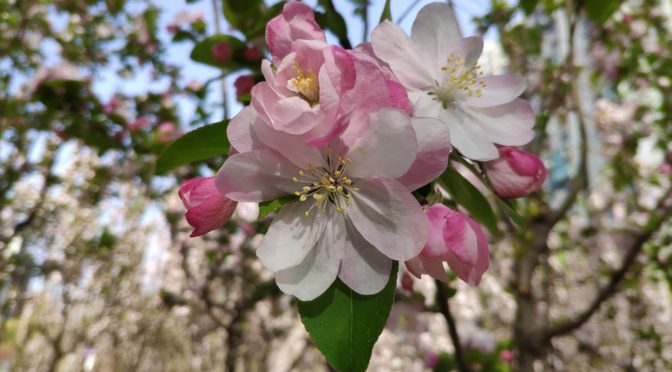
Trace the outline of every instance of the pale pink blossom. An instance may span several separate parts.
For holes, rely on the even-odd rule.
[[[406,268],[418,278],[425,273],[436,279],[447,283],[448,279],[442,262],[447,262],[451,270],[461,279],[471,285],[478,285],[482,276],[487,270],[489,266],[489,252],[487,240],[479,224],[464,213],[453,210],[441,204],[435,204],[424,210],[429,226],[427,242],[421,254],[406,262]]]
[[[501,360],[507,363],[511,363],[513,361],[514,357],[514,353],[510,350],[509,350],[506,349],[501,351],[499,356],[500,360]]]
[[[139,117],[132,121],[128,123],[127,122],[126,128],[127,126],[128,131],[132,132],[137,131],[149,126],[152,122],[146,117]]]
[[[177,126],[171,122],[163,122],[159,124],[156,130],[156,138],[158,142],[165,143],[171,142],[175,140],[180,137],[181,133]]]
[[[500,158],[485,163],[484,167],[491,184],[499,197],[506,198],[516,198],[526,196],[540,189],[547,176],[547,171],[543,163],[539,157],[531,153],[527,152],[511,147],[499,147]]]
[[[370,115],[366,130],[351,146],[337,139],[324,146],[316,147],[308,146],[302,136],[295,136],[274,130],[263,122],[253,111],[243,110],[233,129],[229,129],[230,142],[239,153],[228,158],[217,175],[217,187],[225,195],[235,201],[260,202],[288,196],[296,197],[296,201],[283,206],[272,223],[257,253],[262,263],[275,274],[280,289],[303,300],[313,299],[325,291],[337,277],[359,294],[371,294],[379,292],[387,284],[393,260],[405,261],[420,254],[427,236],[427,222],[418,202],[398,179],[405,175],[414,164],[418,150],[418,143],[411,120],[402,110],[382,109]],[[436,170],[429,169],[430,175],[417,174],[422,178],[437,177]]]
[[[180,185],[179,191],[179,195],[187,211],[186,216],[187,221],[194,229],[190,236],[193,237],[200,236],[223,226],[229,219],[236,208],[237,203],[226,197],[219,192],[215,186],[215,177],[200,177],[186,181]]]
[[[431,3],[421,9],[413,25],[410,37],[398,26],[388,21],[382,23],[372,32],[372,46],[376,56],[387,63],[399,82],[407,89],[409,97],[414,106],[413,115],[418,116],[438,118],[450,129],[451,142],[464,156],[476,160],[491,160],[499,157],[495,144],[516,146],[528,143],[534,136],[533,126],[535,122],[535,116],[530,106],[525,100],[518,98],[526,89],[526,82],[521,76],[514,74],[484,76],[480,66],[477,61],[483,50],[483,41],[479,36],[463,38],[454,15],[449,5],[440,3]]]

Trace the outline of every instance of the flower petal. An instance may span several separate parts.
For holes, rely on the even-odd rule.
[[[252,128],[262,143],[273,149],[300,168],[307,169],[309,165],[318,166],[324,162],[322,155],[319,150],[306,144],[302,136],[291,135],[274,129],[264,123],[260,123]]]
[[[247,106],[242,110],[233,118],[232,118],[227,127],[227,135],[231,145],[236,151],[240,153],[262,148],[264,147],[252,130],[253,122],[259,118],[253,107]]]
[[[481,129],[484,136],[494,143],[507,146],[520,146],[529,143],[534,137],[535,114],[527,101],[519,98],[509,103],[497,106],[482,108],[474,108],[466,107],[465,109],[474,120],[474,124],[478,125]]]
[[[297,188],[291,177],[298,173],[299,168],[273,150],[264,149],[236,154],[227,159],[216,175],[216,186],[220,192],[233,200],[241,202],[257,202],[271,200],[293,193]]]
[[[480,126],[475,125],[469,121],[469,117],[465,115],[461,116],[457,116],[453,112],[446,110],[441,110],[439,114],[442,121],[448,124],[451,138],[451,144],[466,157],[475,160],[482,161],[495,159],[500,156],[496,147],[481,129]]]
[[[432,3],[423,7],[418,13],[411,29],[411,38],[426,60],[429,65],[434,67],[434,71],[439,71],[440,67],[444,65],[449,54],[462,39],[462,35],[454,13],[448,4]]]
[[[481,55],[483,50],[483,39],[479,36],[473,36],[462,39],[460,43],[461,53],[464,59],[464,65],[468,67],[472,66],[477,62]]]
[[[431,118],[417,118],[413,117],[411,121],[415,132],[418,145],[418,155],[408,171],[402,177],[397,180],[409,190],[412,191],[429,183],[443,173],[447,167],[449,154],[451,150],[449,130],[447,125],[437,119]]]
[[[326,230],[325,233],[315,247],[309,252],[301,263],[295,266],[279,271],[275,273],[276,282],[279,288],[285,293],[293,295],[303,301],[309,301],[314,299],[326,291],[331,285],[338,275],[340,258],[335,257],[330,253],[332,240],[326,236]],[[341,236],[346,235],[342,231]]]
[[[500,105],[511,102],[522,94],[526,90],[527,84],[525,79],[521,76],[517,74],[506,74],[502,75],[497,75],[485,76],[477,79],[485,84],[481,90],[483,94],[479,97],[475,95],[470,97],[468,96],[465,97],[465,102],[468,106],[477,107],[488,107]]]
[[[323,235],[328,220],[322,213],[310,213],[307,217],[304,213],[310,208],[312,204],[303,202],[295,202],[282,208],[273,221],[257,250],[257,255],[264,266],[275,272],[301,264],[311,250],[315,249],[316,244]]]
[[[355,227],[364,238],[389,258],[400,261],[406,261],[418,255],[421,251],[427,239],[427,222],[421,207],[416,200],[406,188],[395,180],[384,178],[374,178],[363,180],[356,180],[356,184],[361,190],[352,193],[352,203],[347,209],[347,213]]]
[[[417,145],[411,121],[407,114],[400,110],[394,109],[382,109],[369,115],[369,122],[367,130],[363,135],[351,148],[346,156],[352,161],[348,171],[348,176],[358,178],[366,178],[376,176],[395,178],[402,176],[408,170],[415,159],[417,151]]]
[[[363,295],[371,295],[379,292],[386,286],[391,270],[392,264],[392,260],[381,253],[365,239],[361,235],[351,223],[347,223],[347,236],[344,254],[339,273],[339,278],[347,285],[356,292]]]
[[[373,49],[376,55],[388,64],[399,80],[408,90],[429,90],[434,86],[435,74],[433,67],[433,61],[424,61],[420,51],[414,43],[404,32],[400,27],[388,21],[384,21],[373,30],[371,36]]]

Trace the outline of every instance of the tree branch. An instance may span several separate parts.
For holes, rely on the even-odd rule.
[[[448,323],[449,332],[455,351],[455,358],[460,372],[471,372],[472,370],[464,356],[455,321],[450,311],[448,298],[445,292],[444,285],[441,281],[435,280],[436,290],[436,299],[438,303],[440,311]]]
[[[564,322],[551,327],[544,333],[544,339],[549,341],[554,337],[569,333],[577,329],[587,322],[606,300],[610,298],[617,291],[619,286],[635,262],[637,257],[641,252],[646,242],[658,231],[665,221],[669,219],[672,215],[672,204],[668,202],[672,199],[672,189],[671,187],[659,201],[657,210],[662,211],[655,216],[650,218],[649,221],[642,232],[638,234],[634,242],[630,245],[619,269],[612,274],[608,284],[601,289],[591,303],[589,307],[579,314],[575,319]]]

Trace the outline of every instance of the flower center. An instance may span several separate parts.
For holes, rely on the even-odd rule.
[[[350,159],[344,159],[339,156],[333,161],[330,150],[328,151],[327,162],[327,167],[323,167],[317,168],[311,165],[307,170],[300,170],[297,176],[292,177],[293,182],[304,184],[302,188],[294,193],[302,203],[312,199],[314,205],[304,213],[307,217],[314,208],[323,214],[327,214],[327,208],[330,204],[335,206],[337,212],[342,213],[350,203],[352,192],[356,192],[360,189],[353,185],[352,179],[348,178],[345,174],[347,168],[350,163]]]
[[[318,79],[315,73],[309,68],[307,72],[302,69],[297,62],[294,62],[294,68],[296,76],[295,78],[289,80],[288,85],[289,89],[295,92],[312,106],[319,102],[319,86]]]
[[[443,79],[442,83],[436,82],[437,88],[427,94],[435,96],[434,99],[442,103],[444,108],[447,108],[451,105],[458,99],[466,96],[470,97],[474,96],[478,97],[482,97],[482,90],[486,85],[484,81],[478,78],[483,75],[480,65],[476,63],[469,67],[465,66],[464,58],[451,53],[448,58],[445,66],[441,67],[443,74]]]

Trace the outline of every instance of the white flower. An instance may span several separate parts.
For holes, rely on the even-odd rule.
[[[534,113],[527,102],[519,98],[526,88],[526,82],[521,76],[514,74],[484,76],[477,61],[483,50],[483,40],[479,37],[463,38],[450,6],[440,3],[432,3],[421,9],[413,25],[410,39],[397,25],[387,21],[379,25],[372,33],[372,44],[375,55],[388,64],[395,75],[408,91],[409,97],[414,106],[414,116],[438,118],[448,126],[452,145],[466,157],[476,160],[495,160],[499,155],[495,145],[519,146],[528,143],[534,136],[533,126],[535,121]]]

